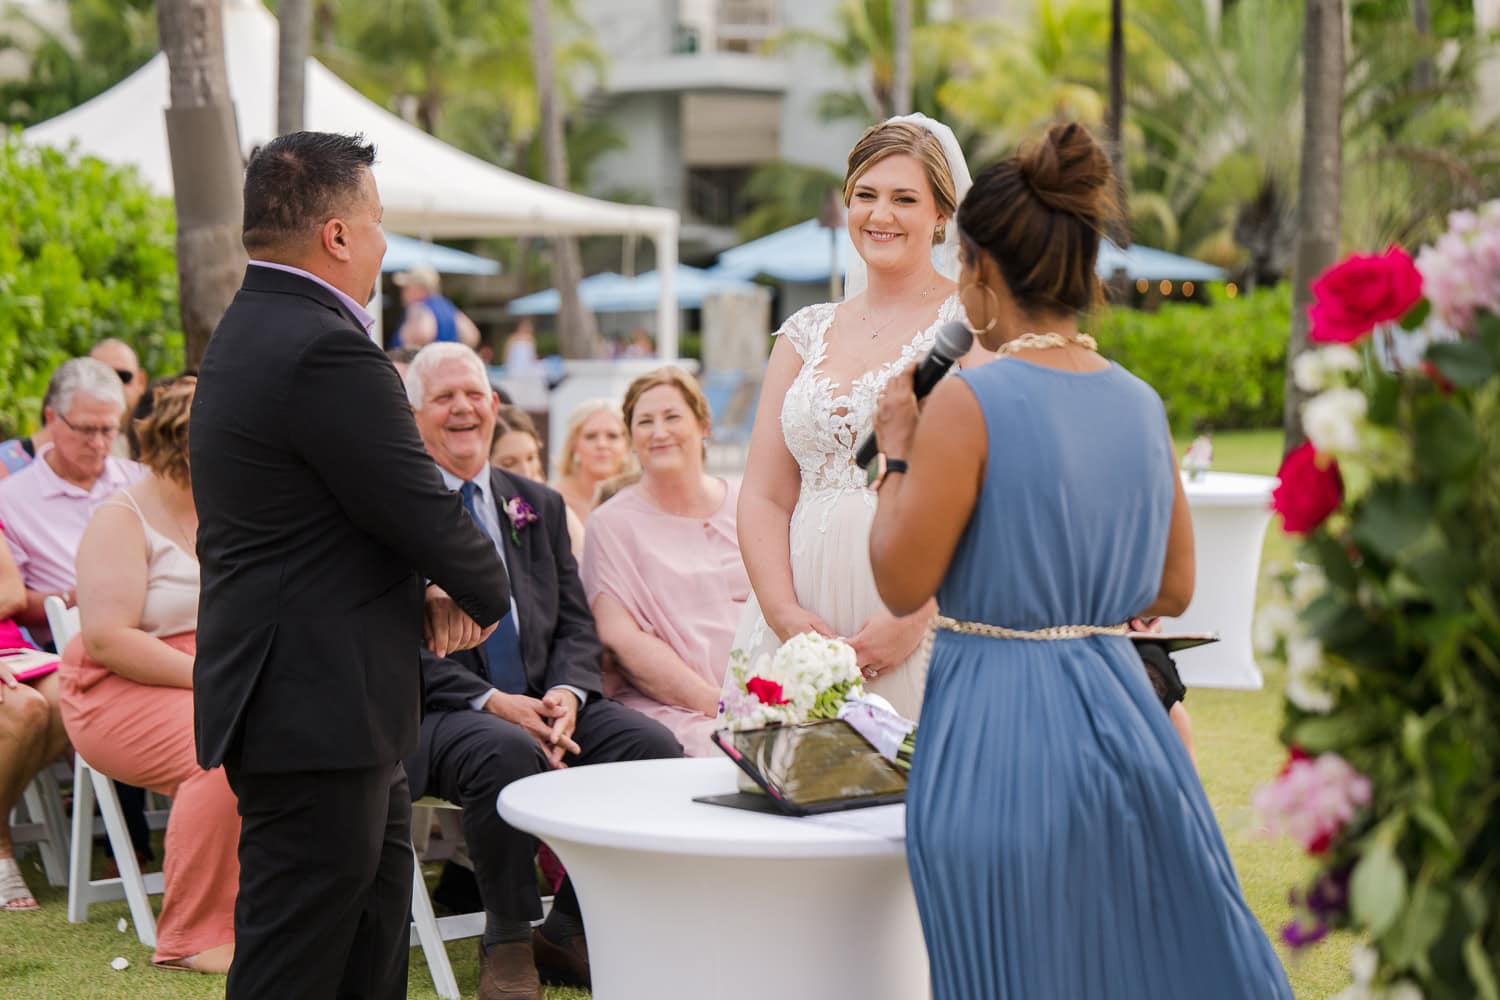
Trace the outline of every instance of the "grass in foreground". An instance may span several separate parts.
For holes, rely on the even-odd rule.
[[[150,967],[150,954],[132,935],[116,931],[116,921],[128,914],[124,902],[96,906],[87,925],[67,924],[65,890],[48,888],[32,852],[24,857],[27,879],[43,903],[43,911],[27,914],[0,913],[0,994],[8,1000],[96,1000],[204,998],[223,996],[223,979],[158,972]],[[1285,757],[1277,741],[1283,673],[1274,667],[1266,671],[1266,688],[1257,692],[1194,689],[1186,702],[1194,718],[1201,777],[1223,830],[1251,908],[1272,939],[1291,914],[1286,891],[1306,880],[1312,867],[1291,842],[1260,839],[1252,829],[1249,801],[1252,787],[1273,777]],[[1337,935],[1295,959],[1281,949],[1298,1000],[1325,1000],[1348,984],[1347,961],[1354,938]],[[1215,435],[1216,470],[1272,474],[1279,463],[1282,436],[1278,431],[1225,432]],[[479,970],[474,941],[449,942],[448,951],[463,995],[471,998],[477,990]],[[436,997],[420,949],[412,951],[408,997],[425,1000]],[[1267,536],[1264,563],[1289,564],[1293,548],[1274,524]],[[587,991],[553,988],[548,1000],[587,1000]],[[130,969],[113,972],[108,963],[118,955],[130,960]]]

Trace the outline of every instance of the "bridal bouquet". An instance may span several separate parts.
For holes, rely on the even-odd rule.
[[[773,654],[763,654],[752,663],[742,649],[732,651],[728,684],[718,712],[728,728],[741,729],[840,718],[845,719],[891,761],[908,770],[914,746],[915,724],[896,713],[885,699],[865,691],[854,648],[842,640],[808,632],[790,638]]]
[[[1314,282],[1310,338],[1322,347],[1298,360],[1293,376],[1313,396],[1301,413],[1308,443],[1287,455],[1273,502],[1287,532],[1303,537],[1299,572],[1286,580],[1290,601],[1263,608],[1266,644],[1283,652],[1287,667],[1285,742],[1291,757],[1283,773],[1256,795],[1263,827],[1292,837],[1318,862],[1314,877],[1291,896],[1301,916],[1282,931],[1287,945],[1300,948],[1343,926],[1361,934],[1352,987],[1337,1000],[1500,998],[1500,641],[1500,201],[1452,215],[1448,232],[1413,259],[1400,249],[1345,260]],[[1392,344],[1410,337],[1418,343],[1404,367]]]

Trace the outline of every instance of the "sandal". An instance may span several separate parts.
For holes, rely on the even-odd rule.
[[[39,904],[28,888],[14,857],[0,858],[0,910],[14,912],[39,910]]]
[[[153,961],[154,968],[164,971],[175,972],[193,972],[214,975],[226,975],[233,958],[235,946],[231,943],[207,949],[197,954],[173,960]]]

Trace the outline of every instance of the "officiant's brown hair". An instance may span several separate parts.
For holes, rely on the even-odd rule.
[[[1103,300],[1103,288],[1095,269],[1101,238],[1118,216],[1116,184],[1108,155],[1086,127],[1072,123],[1053,125],[1042,139],[1022,147],[1017,153],[981,172],[957,212],[956,223],[966,256],[975,261],[981,250],[996,262],[1019,308],[1026,312],[1049,311],[1085,312]]]
[[[952,220],[957,207],[956,189],[947,157],[938,138],[923,126],[908,121],[888,121],[870,127],[855,144],[849,153],[843,198],[846,207],[851,203],[855,187],[860,178],[874,165],[893,155],[910,155],[921,165],[931,188],[938,213],[945,219]],[[933,244],[942,243],[943,230],[941,226],[933,235]]]

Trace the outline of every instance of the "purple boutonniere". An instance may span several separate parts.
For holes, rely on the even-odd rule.
[[[503,509],[510,523],[510,534],[512,542],[519,546],[520,542],[519,531],[538,520],[538,516],[534,508],[525,500],[517,495],[504,501]]]

